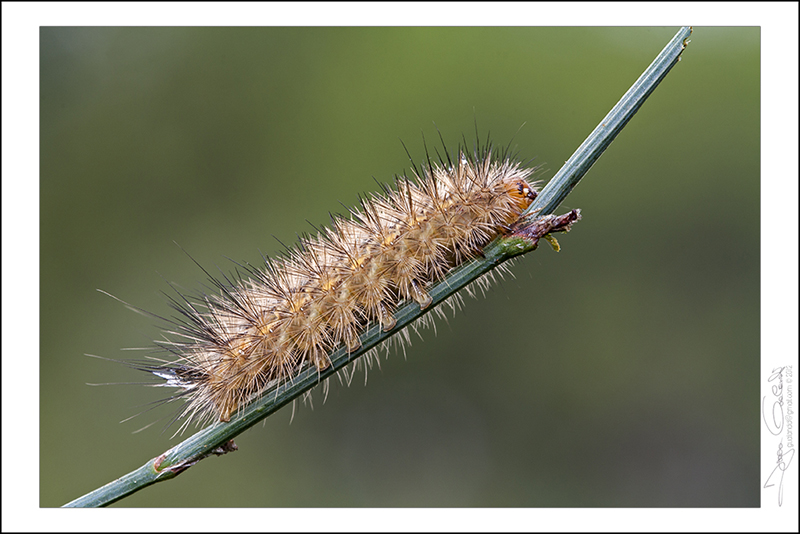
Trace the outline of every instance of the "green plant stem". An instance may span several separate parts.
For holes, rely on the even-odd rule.
[[[537,241],[511,235],[498,238],[484,248],[482,258],[467,262],[457,268],[444,280],[428,289],[433,302],[424,311],[415,303],[408,303],[395,310],[396,326],[389,332],[382,331],[379,325],[372,325],[361,338],[362,346],[358,351],[349,354],[342,347],[329,355],[331,366],[320,372],[313,366],[306,368],[291,381],[275,387],[231,417],[228,423],[216,422],[198,432],[158,457],[150,460],[138,469],[65,505],[67,507],[95,507],[109,505],[149,485],[175,477],[199,461],[211,455],[221,455],[236,449],[232,439],[343,368],[380,343],[401,330],[458,291],[507,260],[536,248]],[[647,69],[539,194],[524,216],[530,226],[538,219],[553,212],[604,151],[679,59],[692,29],[686,27],[681,29]]]
[[[692,31],[691,27],[682,27],[650,65],[623,96],[542,190],[535,201],[523,215],[533,214],[537,216],[552,213],[561,203],[607,148],[673,67],[680,59],[681,54],[688,43],[688,38]]]

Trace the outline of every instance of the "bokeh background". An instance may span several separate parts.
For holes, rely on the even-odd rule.
[[[396,352],[349,388],[333,383],[326,403],[316,392],[314,408],[299,405],[292,424],[288,407],[236,439],[240,451],[203,462],[169,483],[155,485],[115,506],[299,506],[750,507],[759,505],[759,28],[697,28],[681,61],[559,210],[581,207],[584,216],[555,253],[547,245],[517,261],[507,279],[410,347],[405,355]],[[471,143],[477,131],[543,165],[539,178],[549,179],[678,30],[662,28],[41,28],[41,173],[40,506],[59,506],[143,464],[178,442],[160,422],[138,434],[133,431],[173,412],[155,410],[120,424],[166,391],[130,385],[90,387],[87,383],[134,382],[145,378],[129,368],[84,356],[137,357],[120,348],[145,346],[161,335],[154,320],[132,312],[96,288],[155,313],[169,315],[166,280],[192,291],[205,277],[174,241],[210,270],[234,268],[229,259],[256,263],[303,233],[368,192],[410,166],[401,139],[416,160],[424,159],[423,134],[430,147],[438,145],[437,127],[452,150],[464,135]]]

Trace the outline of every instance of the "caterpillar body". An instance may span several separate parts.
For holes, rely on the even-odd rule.
[[[395,177],[395,187],[361,199],[359,208],[350,209],[348,216],[337,216],[315,235],[303,236],[295,247],[277,258],[266,258],[263,267],[243,266],[235,277],[212,278],[215,292],[191,297],[182,295],[171,303],[180,315],[166,331],[170,339],[156,343],[176,356],[170,361],[133,365],[166,381],[163,385],[182,389],[176,396],[186,400],[178,415],[188,421],[229,421],[233,414],[276,383],[289,380],[310,365],[322,370],[331,365],[327,355],[340,345],[350,353],[361,347],[360,336],[370,324],[378,324],[387,332],[396,326],[393,312],[404,301],[415,301],[423,310],[432,304],[426,287],[444,278],[451,269],[476,256],[496,235],[507,232],[538,195],[534,183],[529,180],[535,169],[514,160],[504,151],[496,157],[490,144],[468,151],[459,147],[456,159],[430,163],[420,171],[414,166],[411,177]],[[537,238],[551,231],[566,231],[581,214],[573,209],[572,216],[549,225]]]

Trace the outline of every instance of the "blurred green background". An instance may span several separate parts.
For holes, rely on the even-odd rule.
[[[317,390],[313,409],[300,405],[291,425],[288,407],[236,439],[239,452],[207,460],[172,481],[145,489],[116,506],[300,506],[749,507],[759,505],[759,28],[697,28],[681,61],[558,211],[580,206],[584,216],[555,253],[547,245],[516,262],[510,277],[433,331],[370,371],[366,388],[360,373],[349,388],[334,383],[325,404]],[[438,146],[437,126],[450,149],[477,130],[545,166],[538,177],[548,180],[672,37],[678,28],[46,28],[41,28],[41,204],[40,505],[57,507],[128,472],[177,443],[161,422],[137,434],[132,432],[174,410],[156,410],[119,424],[167,391],[127,385],[90,387],[87,383],[142,381],[141,373],[82,354],[115,358],[140,357],[120,348],[145,346],[161,335],[154,322],[96,291],[97,287],[152,312],[169,315],[166,280],[190,291],[201,286],[205,277],[173,240],[209,270],[234,268],[229,259],[258,263],[261,252],[272,254],[304,232],[368,192],[410,166],[400,138],[416,160],[424,159],[423,133],[430,147]]]

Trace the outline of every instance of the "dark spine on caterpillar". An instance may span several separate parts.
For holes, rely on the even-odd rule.
[[[171,363],[139,366],[184,391],[177,395],[187,400],[179,415],[190,421],[229,420],[233,413],[275,383],[288,380],[309,364],[323,370],[330,365],[327,355],[339,345],[351,352],[360,348],[359,338],[368,324],[379,324],[388,332],[397,324],[392,314],[401,302],[413,300],[424,310],[432,301],[425,288],[443,278],[454,267],[475,256],[495,236],[509,231],[538,194],[529,179],[534,171],[504,154],[494,158],[490,144],[471,153],[460,149],[454,161],[430,163],[420,171],[415,166],[412,177],[397,177],[394,188],[365,198],[344,217],[339,217],[316,235],[302,237],[298,245],[281,256],[265,260],[264,267],[243,266],[235,277],[211,278],[215,288],[211,294],[174,299],[172,303],[182,316],[167,331],[172,340],[158,344],[176,355]],[[567,228],[572,221],[563,220],[549,230]]]

